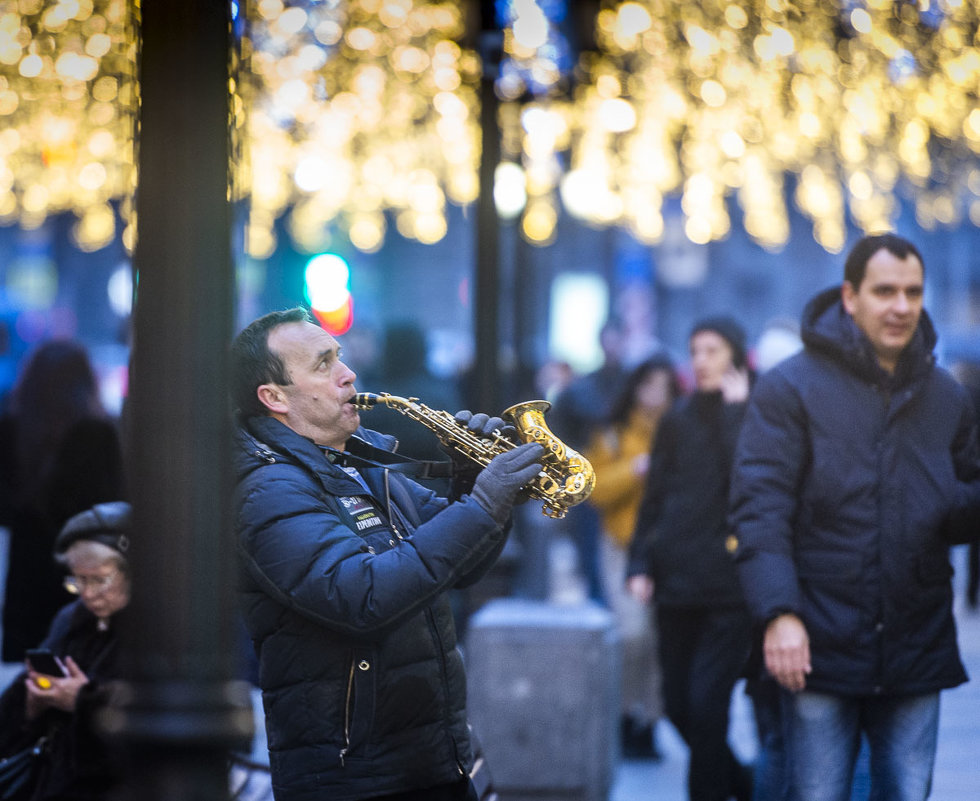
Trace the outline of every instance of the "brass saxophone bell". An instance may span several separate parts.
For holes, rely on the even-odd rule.
[[[544,469],[532,487],[531,495],[543,501],[543,514],[558,520],[566,515],[567,509],[587,499],[595,485],[595,473],[589,461],[576,451],[566,446],[550,429],[545,422],[544,415],[550,408],[550,401],[535,400],[516,404],[504,410],[500,417],[513,423],[522,442],[534,442],[545,448]]]

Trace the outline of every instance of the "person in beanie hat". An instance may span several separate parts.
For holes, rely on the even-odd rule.
[[[749,800],[752,793],[752,771],[738,760],[727,744],[731,693],[747,662],[751,641],[750,624],[730,551],[731,544],[726,519],[730,469],[750,387],[743,328],[729,317],[711,317],[695,323],[688,342],[695,392],[677,400],[662,418],[653,447],[627,565],[627,587],[636,600],[648,603],[654,598],[666,714],[689,747],[688,796],[693,801]]]
[[[698,334],[702,332],[714,332],[723,338],[731,350],[730,356],[732,367],[736,370],[741,370],[747,367],[747,339],[744,329],[733,318],[725,316],[706,317],[699,321],[693,326],[689,337],[690,341]]]
[[[68,570],[63,586],[79,598],[59,610],[40,648],[54,655],[60,676],[39,672],[28,658],[25,669],[0,697],[0,754],[11,755],[44,740],[38,770],[15,798],[33,801],[58,798],[78,801],[105,798],[115,781],[115,772],[108,750],[94,729],[93,716],[108,702],[113,680],[119,676],[120,660],[116,621],[130,601],[130,583],[127,557],[130,543],[131,507],[125,501],[97,504],[67,520],[55,542],[55,560]]]

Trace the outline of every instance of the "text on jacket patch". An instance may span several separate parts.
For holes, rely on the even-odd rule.
[[[368,498],[361,496],[348,496],[340,498],[340,502],[349,513],[356,529],[359,532],[382,526],[383,522],[372,502]]]

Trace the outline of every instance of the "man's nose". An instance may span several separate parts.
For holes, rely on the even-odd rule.
[[[903,313],[909,311],[911,308],[911,303],[907,294],[903,292],[898,292],[896,296],[896,301],[895,306],[896,310]]]

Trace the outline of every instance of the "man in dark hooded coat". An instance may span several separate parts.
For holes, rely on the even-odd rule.
[[[804,350],[760,377],[748,407],[736,452],[731,495],[731,521],[738,541],[736,555],[741,582],[753,617],[762,631],[765,666],[785,690],[792,782],[798,801],[846,801],[862,732],[870,745],[873,797],[920,801],[929,795],[938,728],[939,692],[968,680],[959,657],[953,613],[949,545],[976,537],[980,526],[980,460],[974,411],[966,391],[934,361],[935,329],[923,308],[924,272],[922,256],[912,243],[890,234],[862,238],[847,257],[843,286],[820,293],[806,308],[803,319]]]

